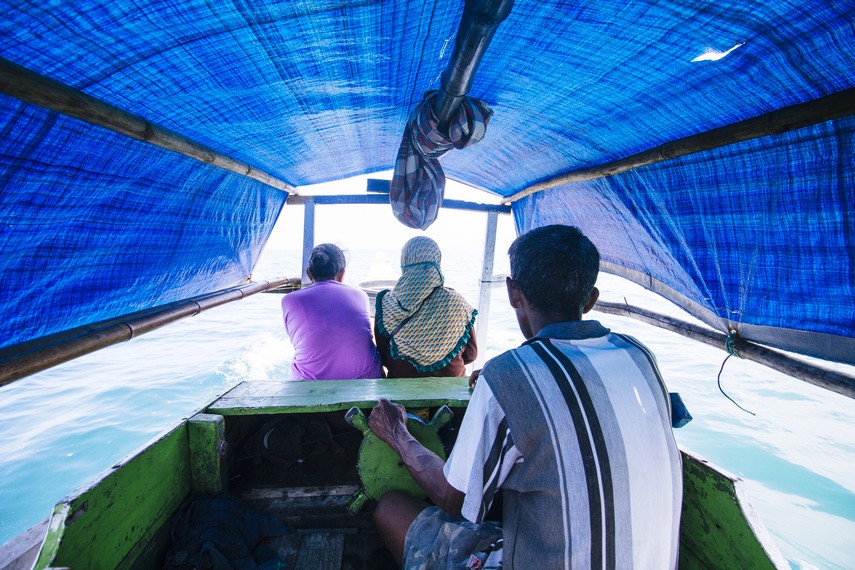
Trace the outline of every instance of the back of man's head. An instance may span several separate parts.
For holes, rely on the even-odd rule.
[[[509,249],[511,276],[529,303],[543,313],[558,315],[581,315],[582,307],[587,303],[594,288],[599,268],[599,253],[593,243],[576,227],[561,225],[550,225],[534,229],[516,238]]]

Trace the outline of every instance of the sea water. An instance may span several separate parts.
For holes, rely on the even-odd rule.
[[[260,294],[204,312],[140,337],[21,380],[0,389],[0,544],[47,517],[57,501],[197,410],[239,381],[288,380],[293,351],[282,329],[279,294]],[[726,394],[754,416],[739,408],[721,393],[716,379],[727,353],[631,319],[593,312],[585,318],[597,319],[612,329],[635,336],[653,350],[669,389],[680,393],[695,419],[675,433],[681,446],[744,479],[752,506],[793,568],[855,569],[855,408],[851,400],[738,358],[727,359],[720,380]],[[488,357],[520,344],[522,339],[502,285],[492,289],[488,334],[479,333],[480,351]],[[354,250],[350,252],[346,283],[397,278],[398,251]],[[447,283],[477,305],[481,262],[465,252],[443,251],[443,266]],[[602,274],[598,284],[603,301],[624,301],[691,320],[668,302],[618,278]],[[299,252],[275,251],[266,252],[253,277],[299,276]],[[507,272],[506,259],[497,255],[496,273]]]

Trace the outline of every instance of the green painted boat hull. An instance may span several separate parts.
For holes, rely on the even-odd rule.
[[[225,490],[230,424],[235,418],[270,417],[291,414],[346,411],[355,405],[367,414],[381,395],[409,407],[438,408],[444,404],[462,413],[470,394],[465,378],[440,378],[297,382],[244,382],[213,402],[200,413],[174,428],[56,505],[34,568],[62,567],[96,569],[156,567],[169,546],[168,526],[174,513],[193,493],[210,495]],[[680,568],[786,568],[785,562],[747,502],[742,481],[715,468],[703,460],[683,452],[684,496],[681,530]]]

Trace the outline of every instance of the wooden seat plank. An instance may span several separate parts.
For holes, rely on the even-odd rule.
[[[353,406],[364,408],[373,407],[379,398],[384,397],[394,401],[417,407],[434,407],[446,404],[452,407],[464,407],[468,404],[471,392],[466,377],[449,378],[377,379],[306,381],[247,381],[236,386],[207,407],[207,413],[228,416],[238,415],[313,412],[346,410]]]

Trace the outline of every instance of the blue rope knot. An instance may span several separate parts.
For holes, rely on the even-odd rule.
[[[743,358],[735,346],[735,342],[738,335],[738,331],[734,329],[730,329],[728,333],[725,342],[725,349],[729,355],[738,357]]]

